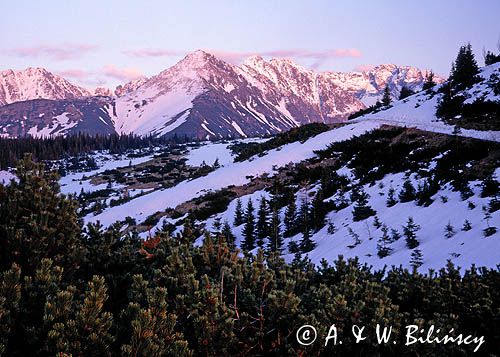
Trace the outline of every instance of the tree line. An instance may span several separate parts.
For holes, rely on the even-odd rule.
[[[131,150],[161,145],[182,143],[192,141],[187,138],[175,136],[170,138],[161,138],[149,136],[142,137],[131,134],[115,135],[92,135],[81,133],[65,137],[59,136],[44,138],[25,137],[17,138],[4,138],[0,137],[0,169],[5,169],[11,167],[15,167],[17,161],[22,158],[27,153],[31,154],[33,159],[38,161],[55,160],[87,154],[94,151],[103,150],[108,150],[113,154],[121,154]]]

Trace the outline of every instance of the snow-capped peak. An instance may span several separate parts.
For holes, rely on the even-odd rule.
[[[87,89],[75,85],[63,78],[50,72],[43,68],[39,67],[30,67],[23,70],[6,70],[0,72],[0,105],[8,104],[14,102],[40,98],[49,99],[65,99],[82,97],[92,95]]]

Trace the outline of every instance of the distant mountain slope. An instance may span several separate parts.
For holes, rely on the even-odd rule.
[[[89,97],[79,99],[55,100],[39,99],[8,104],[0,107],[0,137],[21,137],[29,135],[35,137],[46,137],[60,135],[70,135],[80,133],[87,133],[92,135],[101,134],[111,134],[116,133],[109,113],[113,111],[113,101],[106,97]]]
[[[61,77],[51,73],[43,68],[28,68],[20,71],[8,70],[0,71],[0,106],[11,103],[35,99],[71,99],[92,95],[89,91],[73,84]]]
[[[203,51],[195,51],[173,66],[150,78],[141,78],[116,88],[113,111],[107,106],[108,115],[113,121],[116,132],[141,135],[170,136],[186,136],[192,138],[209,139],[227,137],[243,137],[275,134],[306,123],[317,122],[331,123],[345,120],[349,114],[363,108],[380,98],[385,87],[389,87],[393,97],[397,97],[403,85],[416,90],[422,87],[425,72],[412,67],[401,67],[394,65],[382,65],[365,72],[342,73],[338,72],[315,72],[304,68],[287,59],[274,59],[267,61],[257,56],[251,57],[240,66],[233,65]],[[109,95],[109,91],[101,89],[94,94]]]

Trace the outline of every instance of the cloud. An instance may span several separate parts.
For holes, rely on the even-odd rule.
[[[70,70],[66,70],[58,71],[57,74],[63,77],[79,79],[83,79],[92,75],[94,75],[94,73],[77,69],[68,69]]]
[[[131,68],[119,68],[113,65],[109,64],[98,70],[93,71],[89,71],[78,69],[69,69],[58,71],[57,74],[67,79],[89,86],[102,86],[109,83],[109,79],[113,79],[123,83],[138,78],[143,77],[143,74],[139,70]]]
[[[61,44],[59,45],[42,45],[30,47],[22,47],[9,49],[4,51],[7,55],[22,57],[38,58],[43,57],[61,61],[79,58],[87,53],[99,48],[95,45],[79,44]]]
[[[372,70],[375,66],[376,65],[368,64],[363,64],[355,67],[354,70],[360,72],[366,72]]]
[[[172,50],[164,49],[157,49],[143,48],[145,49],[130,50],[126,50],[121,52],[132,57],[175,57],[182,56],[186,53],[183,51]]]
[[[241,63],[247,58],[254,55],[259,55],[265,57],[272,57],[300,59],[310,60],[318,64],[331,59],[351,57],[349,58],[361,57],[362,54],[360,50],[352,48],[340,48],[321,51],[317,51],[298,49],[289,49],[259,52],[239,51],[222,51],[206,49],[204,50],[226,61],[233,63]],[[123,53],[133,57],[179,57],[185,55],[185,51],[166,49],[140,49],[123,51]]]
[[[118,68],[113,65],[106,65],[103,69],[103,74],[108,77],[116,79],[122,81],[128,81],[142,77],[143,75],[139,70],[132,68]]]

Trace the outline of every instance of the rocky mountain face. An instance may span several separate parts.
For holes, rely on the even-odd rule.
[[[143,77],[133,80],[132,80],[123,85],[119,85],[115,88],[114,93],[117,97],[120,97],[124,95],[132,92],[138,89],[141,85],[145,83],[148,79],[147,77]]]
[[[29,135],[35,137],[47,137],[59,135],[71,135],[79,133],[87,133],[92,135],[101,134],[115,134],[113,122],[109,114],[113,112],[113,101],[107,97],[85,97],[87,98],[54,100],[42,99],[37,99],[0,106],[0,137],[23,137]]]
[[[74,85],[65,79],[50,72],[42,68],[28,68],[20,71],[8,70],[0,71],[0,105],[10,104],[16,102],[42,98],[45,99],[71,99],[83,97],[92,95],[89,91],[81,87]]]
[[[108,95],[109,99],[103,102],[102,112],[106,113],[106,120],[111,120],[117,133],[134,133],[138,135],[179,136],[206,139],[226,137],[240,137],[273,134],[310,122],[337,122],[345,120],[349,114],[372,104],[380,98],[385,87],[389,86],[394,99],[398,96],[403,85],[418,91],[423,84],[425,72],[415,68],[392,65],[382,65],[365,72],[316,72],[305,68],[287,59],[274,59],[267,61],[258,56],[251,57],[240,66],[230,64],[204,51],[195,51],[173,66],[150,78],[141,78],[117,87],[112,98],[108,90],[96,90],[95,94]],[[0,131],[4,126],[4,118],[0,114]],[[30,128],[31,124],[25,121],[24,128]],[[10,107],[10,115],[15,112],[15,107]],[[45,102],[43,107],[51,112],[47,107],[51,105]],[[60,104],[54,101],[53,106],[59,108]]]

